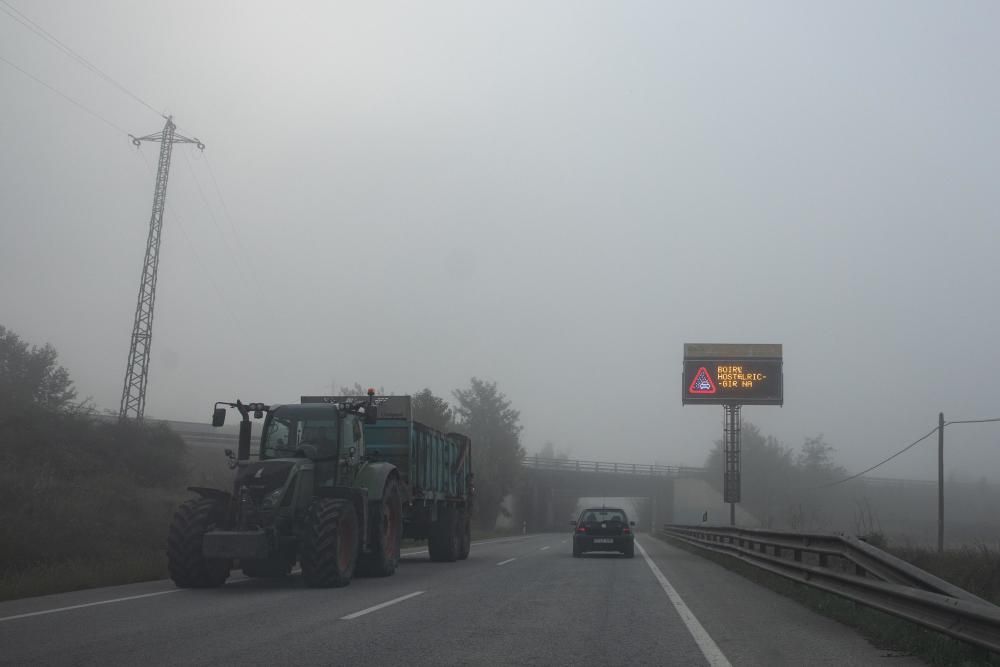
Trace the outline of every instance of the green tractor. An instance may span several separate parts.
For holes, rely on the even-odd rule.
[[[372,390],[366,401],[268,406],[260,403],[216,403],[212,426],[223,426],[227,408],[236,408],[241,416],[237,455],[226,451],[236,473],[232,491],[190,486],[199,497],[184,502],[174,514],[168,537],[168,568],[171,579],[180,587],[215,587],[223,584],[235,566],[251,577],[287,576],[298,562],[307,586],[338,587],[347,585],[354,575],[391,576],[399,563],[403,516],[400,474],[392,463],[367,459],[363,425],[376,423],[377,411]],[[252,418],[264,420],[257,459],[250,460]]]

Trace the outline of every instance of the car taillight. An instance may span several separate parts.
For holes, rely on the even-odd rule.
[[[622,533],[625,534],[629,534],[630,532],[629,526],[628,528],[627,526],[622,528]]]
[[[581,533],[585,533],[586,531],[586,527],[584,526],[579,526],[576,532]]]

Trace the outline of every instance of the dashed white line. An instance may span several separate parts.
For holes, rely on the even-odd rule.
[[[430,552],[427,550],[422,550],[424,551],[409,552],[401,554],[401,558],[409,556],[428,554]]]
[[[511,558],[497,563],[497,566],[501,566],[517,560],[516,556],[515,558]]]
[[[546,545],[548,546],[544,546],[539,550],[543,551],[546,550],[550,548],[550,546]]]
[[[351,620],[370,613],[412,598],[424,594],[426,591],[417,591],[370,607],[341,617],[340,620]]]
[[[178,588],[169,590],[105,600],[57,608],[26,613],[4,617],[0,618],[0,622],[2,622],[43,615],[68,611],[78,609],[139,599],[146,598],[168,594],[177,593],[183,590]]]
[[[731,667],[731,664],[667,579],[653,561],[641,544],[636,540],[635,545],[639,550],[653,574],[663,589],[708,662],[713,667]]]

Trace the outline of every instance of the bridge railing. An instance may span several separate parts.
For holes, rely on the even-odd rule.
[[[548,458],[536,456],[527,456],[522,461],[522,465],[527,468],[559,471],[622,474],[637,475],[674,476],[696,473],[703,473],[704,469],[700,468],[654,464],[640,464],[630,463]]]
[[[811,534],[759,529],[672,525],[663,526],[663,535],[701,550],[723,554],[759,569],[882,611],[995,652],[1000,652],[1000,608],[970,593],[854,537],[832,534]]]

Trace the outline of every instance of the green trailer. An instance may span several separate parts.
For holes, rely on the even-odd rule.
[[[468,558],[471,541],[471,514],[474,495],[471,442],[466,436],[456,433],[443,433],[413,420],[411,396],[387,396],[374,398],[378,412],[378,420],[364,425],[365,458],[369,461],[389,464],[398,472],[403,500],[403,536],[414,539],[426,539],[431,560],[452,561]],[[347,404],[361,402],[363,397],[327,396],[301,396],[302,405],[322,403]]]

